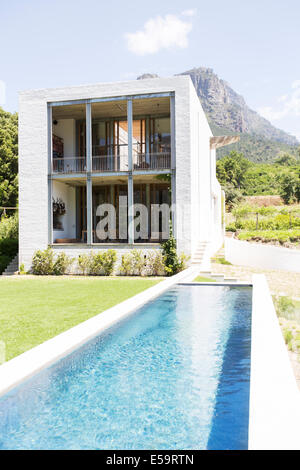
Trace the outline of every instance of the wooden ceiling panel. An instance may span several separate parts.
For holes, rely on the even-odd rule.
[[[170,104],[168,96],[161,98],[146,98],[133,100],[133,116],[168,114],[170,113]],[[122,117],[126,118],[127,114],[127,102],[124,100],[120,101],[116,101],[92,103],[92,118],[103,118]],[[53,118],[57,120],[62,119],[85,119],[85,104],[76,104],[74,105],[66,105],[54,107],[52,108]]]

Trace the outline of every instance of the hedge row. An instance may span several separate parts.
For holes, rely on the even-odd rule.
[[[122,275],[139,276],[158,276],[171,275],[185,269],[187,257],[183,255],[177,256],[176,251],[169,254],[164,250],[153,250],[145,253],[141,250],[134,249],[122,256],[121,262],[117,267],[117,252],[114,250],[107,250],[99,252],[91,252],[79,255],[77,259],[66,255],[64,252],[59,253],[56,257],[52,249],[49,248],[43,251],[39,250],[35,252],[33,258],[31,272],[37,275],[62,275],[74,272],[78,272],[83,275],[102,276],[108,276],[114,273],[118,273]]]

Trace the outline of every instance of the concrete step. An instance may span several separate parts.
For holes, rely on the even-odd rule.
[[[234,283],[238,282],[239,281],[235,278],[225,278],[224,276],[224,281]]]

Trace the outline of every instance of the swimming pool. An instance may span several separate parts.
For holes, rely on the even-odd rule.
[[[128,318],[19,386],[0,399],[0,449],[247,449],[248,440],[252,288],[244,286],[208,286],[186,285],[173,288],[145,305]]]

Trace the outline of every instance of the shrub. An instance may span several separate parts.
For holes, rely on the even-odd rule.
[[[273,297],[275,309],[278,317],[283,317],[287,319],[293,319],[294,317],[295,306],[293,300],[290,298],[286,296],[275,296]]]
[[[233,207],[242,201],[244,197],[241,190],[236,188],[232,185],[232,184],[228,183],[223,186],[222,187],[225,193],[225,202],[227,210],[231,211]]]
[[[0,274],[4,271],[10,262],[18,252],[18,240],[14,239],[4,238],[6,239],[0,239]]]
[[[53,251],[49,248],[43,251],[41,250],[37,250],[34,255],[32,261],[32,270],[33,274],[40,275],[49,275],[53,274],[54,262],[54,256]]]
[[[133,271],[134,275],[139,275],[139,276],[144,274],[144,271],[146,266],[145,259],[145,254],[144,256],[141,250],[132,249],[131,253],[133,260]]]
[[[177,254],[176,243],[176,241],[172,235],[171,235],[169,239],[165,242],[162,244],[163,252],[163,257],[165,268],[165,269],[167,276],[171,276],[175,274],[180,271],[179,270],[180,262]]]
[[[176,245],[176,241],[172,235],[167,241],[162,244],[163,252],[163,259],[167,276],[171,276],[185,269],[187,260],[190,259],[186,255],[182,254],[178,257]]]
[[[145,256],[144,256],[142,251],[134,249],[130,252],[122,256],[122,261],[121,263],[120,272],[126,275],[144,275],[147,269]]]
[[[125,253],[127,254],[122,255],[122,259],[121,263],[120,272],[125,275],[132,275],[133,273],[133,261],[132,257],[130,253]]]
[[[19,268],[19,272],[21,275],[25,275],[26,274],[26,270],[25,269],[24,263],[22,263]]]
[[[293,339],[293,335],[291,331],[289,329],[285,329],[283,332],[285,343],[288,345],[290,345]]]
[[[92,275],[99,275],[103,274],[102,257],[101,253],[96,253],[98,254],[91,254],[91,258],[89,270],[89,274]]]
[[[0,275],[5,270],[9,263],[10,263],[11,259],[9,256],[0,254]]]
[[[18,240],[16,239],[4,238],[6,239],[0,239],[0,253],[1,255],[5,255],[11,258],[11,259],[17,254],[18,250]]]
[[[81,273],[81,274],[85,275],[89,274],[92,260],[91,254],[83,254],[78,256],[78,267]]]
[[[60,253],[56,258],[56,259],[53,266],[53,274],[56,275],[63,275],[67,273],[72,265],[74,261],[74,258],[71,258],[64,253]]]
[[[183,253],[182,252],[179,256],[179,265],[178,272],[179,272],[187,268],[187,263],[190,258],[189,256],[188,256]]]
[[[45,251],[37,250],[34,255],[32,261],[32,273],[36,275],[62,275],[66,273],[72,264],[74,260],[66,255],[65,253],[59,253],[55,260],[54,254],[52,249],[48,248]]]
[[[108,276],[112,274],[114,270],[116,261],[117,259],[117,255],[115,250],[108,250],[103,253],[102,258],[103,267],[104,275]]]
[[[165,267],[162,252],[160,251],[156,251],[156,250],[148,253],[146,261],[147,269],[147,274],[151,276],[161,276],[165,275]]]
[[[108,276],[112,274],[114,269],[117,257],[115,250],[106,250],[108,251],[99,252],[95,254],[91,253],[88,264],[88,273],[92,275],[106,275]]]
[[[226,231],[231,232],[236,232],[237,228],[235,223],[233,222],[229,224],[226,227]]]
[[[10,217],[2,217],[0,221],[0,239],[5,239],[3,238],[12,239],[18,239],[18,215],[17,213]]]
[[[165,267],[164,260],[162,252],[157,250],[148,252],[149,253],[145,254],[140,250],[132,250],[132,251],[123,255],[120,270],[121,273],[125,275],[137,275],[142,276],[146,275],[151,276],[161,276],[165,275]]]

